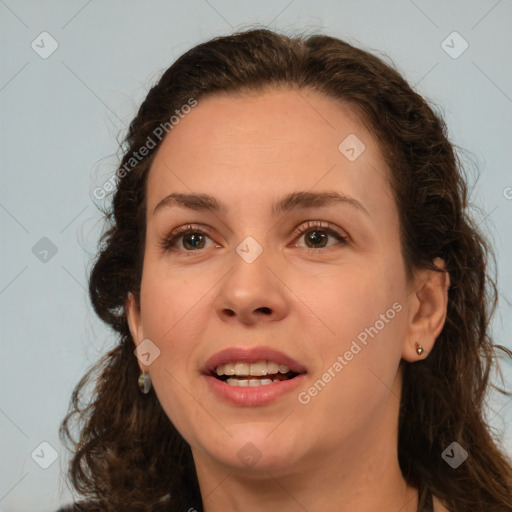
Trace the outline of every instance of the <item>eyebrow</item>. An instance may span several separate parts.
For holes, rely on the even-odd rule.
[[[275,217],[282,213],[300,209],[324,207],[334,204],[347,204],[364,213],[368,216],[371,216],[364,206],[356,199],[346,195],[333,191],[321,192],[300,191],[298,192],[293,192],[279,199],[272,204],[272,212]],[[226,213],[226,206],[213,196],[202,193],[171,193],[162,199],[156,206],[153,212],[153,216],[160,210],[165,207],[178,206],[198,211],[211,211],[217,213]]]

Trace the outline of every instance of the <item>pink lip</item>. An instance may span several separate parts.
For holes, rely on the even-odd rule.
[[[210,388],[219,398],[228,402],[233,405],[242,406],[259,406],[267,404],[292,391],[304,382],[306,374],[302,373],[291,379],[260,386],[252,387],[238,387],[232,386],[221,380],[219,380],[210,375],[203,375]]]
[[[292,372],[301,374],[306,372],[306,368],[295,360],[283,353],[269,347],[258,347],[251,349],[233,347],[221,351],[209,358],[205,364],[205,373],[209,374],[214,373],[217,366],[221,364],[239,362],[254,363],[260,361],[274,361],[281,365],[286,365]]]

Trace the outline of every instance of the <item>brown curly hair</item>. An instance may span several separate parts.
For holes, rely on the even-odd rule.
[[[73,455],[68,476],[75,490],[103,511],[204,510],[190,448],[165,414],[154,392],[142,396],[137,385],[139,369],[126,317],[126,299],[131,291],[138,303],[145,241],[146,180],[159,144],[134,166],[133,154],[190,98],[197,100],[218,92],[234,93],[280,87],[315,91],[352,107],[375,136],[391,172],[391,184],[399,212],[403,257],[410,276],[414,268],[438,269],[432,263],[437,256],[445,261],[451,280],[446,323],[429,357],[413,364],[402,361],[404,368],[399,427],[398,458],[406,483],[419,489],[421,511],[429,491],[441,499],[452,512],[512,511],[512,466],[485,420],[485,400],[492,387],[510,396],[490,382],[492,368],[499,370],[497,348],[512,358],[511,350],[493,343],[488,326],[497,302],[495,279],[491,273],[492,254],[488,243],[468,214],[468,187],[460,159],[448,139],[445,123],[424,98],[413,90],[391,63],[336,38],[323,35],[289,36],[258,28],[218,37],[194,47],[176,60],[149,91],[130,127],[123,144],[124,154],[119,167],[111,206],[104,210],[106,225],[89,278],[90,299],[97,315],[117,332],[120,342],[94,365],[75,387],[68,413],[59,430],[62,441],[71,443]],[[470,454],[466,462],[453,470],[440,455],[455,440]],[[71,428],[78,426],[78,438],[74,440]]]

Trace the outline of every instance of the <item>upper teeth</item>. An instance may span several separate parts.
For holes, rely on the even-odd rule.
[[[279,373],[284,374],[290,371],[286,365],[280,365],[274,361],[258,361],[260,362],[253,363],[235,362],[218,365],[216,368],[216,372],[218,376],[225,375],[259,376]]]

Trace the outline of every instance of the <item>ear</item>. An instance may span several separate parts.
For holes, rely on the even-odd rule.
[[[445,263],[441,258],[436,258],[433,262],[442,272],[425,269],[417,270],[413,279],[413,288],[410,293],[408,304],[408,326],[406,339],[402,351],[402,358],[409,362],[413,362],[427,357],[431,351],[437,338],[440,334],[444,326],[446,318],[450,280]],[[418,355],[417,348],[418,343],[423,349],[423,353]]]
[[[129,292],[126,300],[125,309],[131,336],[136,347],[144,340],[143,329],[141,323],[139,306],[133,294]],[[141,371],[148,371],[148,367],[142,364],[139,358],[137,358]]]

